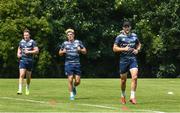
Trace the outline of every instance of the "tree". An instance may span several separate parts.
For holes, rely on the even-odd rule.
[[[180,33],[180,21],[179,17],[180,9],[180,1],[178,0],[169,1],[161,0],[148,0],[150,1],[142,0],[108,0],[104,1],[100,0],[0,0],[0,46],[1,44],[0,53],[0,76],[13,77],[18,74],[18,60],[16,57],[16,53],[18,44],[22,37],[22,31],[26,28],[30,29],[32,38],[36,40],[40,49],[40,54],[36,56],[35,69],[34,73],[39,77],[65,77],[63,70],[63,62],[64,58],[58,56],[59,45],[67,39],[64,32],[67,28],[74,28],[76,33],[76,38],[82,40],[88,50],[87,56],[82,57],[83,73],[84,77],[118,77],[118,59],[119,57],[112,52],[112,48],[115,37],[119,34],[123,21],[127,20],[131,21],[133,27],[133,31],[137,33],[142,44],[142,50],[138,57],[140,62],[140,77],[156,77],[165,75],[164,73],[169,73],[167,75],[175,77],[179,72],[180,49],[179,44],[180,42],[178,38]],[[168,70],[167,68],[172,68]]]

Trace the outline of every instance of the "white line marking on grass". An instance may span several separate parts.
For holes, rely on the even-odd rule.
[[[7,99],[11,100],[24,101],[36,103],[47,104],[49,103],[44,101],[39,101],[28,99],[15,98],[9,97],[0,97],[2,99]]]
[[[148,110],[144,110],[143,109],[139,110],[136,111],[140,112],[144,112],[153,113],[164,113],[166,112],[158,111]]]
[[[87,106],[100,108],[113,109],[118,109],[118,108],[106,106],[100,105],[88,104],[79,104],[77,105]]]
[[[49,104],[49,102],[41,101],[40,101],[29,99],[16,98],[8,97],[0,97],[2,99],[14,100],[21,101],[25,101],[35,103],[48,104]],[[90,106],[100,108],[113,109],[117,109],[119,108],[105,106],[100,105],[86,104],[79,104],[77,105],[86,106]],[[66,104],[64,103],[55,103],[58,104]]]
[[[51,102],[41,101],[34,100],[30,99],[14,98],[10,97],[0,97],[1,99],[5,99],[8,100],[6,99],[10,100],[25,101],[35,103],[47,104],[51,104]],[[85,104],[77,104],[75,105],[87,106],[91,107],[102,108],[116,110],[121,110],[121,108],[113,107],[105,106],[101,105],[89,104],[83,103]],[[143,112],[158,113],[164,113],[166,112],[157,111],[149,110],[145,110],[141,109],[139,110],[135,110],[134,112],[138,111],[139,112]],[[65,103],[56,103],[56,105],[59,104],[67,104]],[[1,104],[0,106],[2,106]],[[123,112],[122,110],[121,112]]]
[[[112,110],[122,110],[122,111],[120,111],[120,112],[123,112],[126,111],[127,113],[131,113],[131,112],[146,112],[146,113],[165,113],[165,112],[161,112],[161,111],[153,111],[153,110],[143,110],[143,109],[140,109],[140,110],[135,110],[130,112],[129,110],[131,110],[132,109],[122,110],[122,108],[117,108],[117,107],[109,107],[109,106],[103,106],[103,105],[94,105],[94,104],[78,104],[78,105],[89,106],[89,107],[106,108],[106,109],[112,109]],[[101,112],[101,113],[119,113],[119,112]],[[96,113],[96,112],[92,112],[92,113]],[[97,112],[98,113],[98,112]]]

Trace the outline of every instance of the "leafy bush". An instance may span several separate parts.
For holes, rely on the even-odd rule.
[[[159,67],[159,71],[157,73],[157,77],[160,78],[171,78],[176,77],[176,68],[174,64],[169,64],[171,65],[160,65]]]

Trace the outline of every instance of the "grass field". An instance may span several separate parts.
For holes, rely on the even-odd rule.
[[[120,90],[119,79],[82,79],[81,85],[77,88],[78,92],[76,100],[72,101],[69,100],[69,94],[67,88],[67,79],[33,79],[31,86],[31,91],[29,96],[24,95],[17,95],[16,92],[17,92],[18,80],[16,79],[0,79],[0,112],[152,112],[180,112],[180,79],[138,79],[138,87],[136,95],[138,104],[134,105],[128,102],[126,105],[121,105],[119,101],[120,95]],[[129,97],[130,89],[130,79],[128,79],[127,86],[127,97]]]

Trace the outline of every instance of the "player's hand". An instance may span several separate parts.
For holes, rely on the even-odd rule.
[[[81,49],[79,45],[77,48],[77,49],[80,53],[81,51]]]
[[[128,51],[129,50],[129,46],[128,44],[125,48],[124,46],[124,51]]]
[[[132,53],[136,54],[134,55],[138,54],[138,50],[136,49],[134,49]]]
[[[65,54],[66,53],[66,49],[65,48],[61,51]]]
[[[130,47],[129,48],[129,43],[124,49],[124,51],[133,51],[134,49]]]
[[[30,51],[27,49],[25,49],[24,52],[26,54],[30,54]]]
[[[19,52],[17,55],[18,58],[21,58],[22,56],[21,52],[20,54]]]

